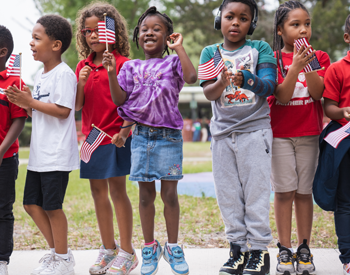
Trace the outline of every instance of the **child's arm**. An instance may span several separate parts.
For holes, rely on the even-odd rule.
[[[225,88],[230,84],[232,76],[232,72],[228,70],[226,66],[225,66],[217,80],[210,80],[203,83],[203,91],[205,96],[208,100],[213,101],[217,100],[221,95]]]
[[[314,100],[320,100],[322,97],[324,90],[324,78],[318,75],[319,74],[315,71],[305,74],[308,90],[311,96]]]
[[[315,51],[314,51],[308,55],[306,55],[309,50],[311,46],[306,47],[302,45],[297,53],[295,45],[294,47],[294,53],[292,65],[290,67],[288,73],[284,79],[283,83],[279,84],[275,90],[274,95],[278,101],[284,104],[288,103],[292,97],[294,92],[296,82],[297,82],[300,71],[316,57],[311,58]]]
[[[121,147],[124,145],[129,134],[131,129],[131,125],[135,124],[133,123],[135,122],[124,121],[122,128],[119,133],[115,134],[112,139],[112,144],[114,144],[118,147],[120,148]]]
[[[6,90],[5,89],[5,93],[11,103],[15,104],[18,106],[27,110],[28,108],[37,110],[41,112],[61,119],[65,119],[69,116],[71,109],[58,105],[54,103],[48,103],[42,102],[33,98],[29,87],[25,86],[24,91],[20,91],[15,85]]]
[[[116,71],[116,63],[115,59],[113,55],[107,51],[105,51],[103,55],[103,62],[102,60],[103,66],[108,70],[109,83],[111,95],[113,101],[115,105],[120,106],[124,103],[127,97],[127,95],[125,91],[121,88],[118,82]]]
[[[91,72],[91,67],[86,65],[80,70],[79,75],[79,81],[77,86],[77,90],[75,106],[75,110],[77,111],[81,110],[84,104],[84,88]]]
[[[17,117],[19,118],[14,118],[12,123],[7,134],[6,135],[3,141],[0,145],[0,165],[1,165],[3,158],[4,155],[11,146],[16,140],[20,134],[23,129],[25,122],[26,118],[24,117]]]
[[[181,34],[179,33],[174,33],[170,35],[170,39],[174,42],[172,45],[170,41],[167,41],[168,48],[175,51],[179,57],[181,64],[183,72],[183,78],[186,83],[191,84],[195,83],[197,80],[197,74],[195,69],[184,48],[182,44],[183,42],[183,38]]]
[[[346,107],[340,108],[337,101],[332,100],[328,98],[324,98],[324,103],[325,113],[327,116],[328,117],[333,120],[339,120],[344,118],[348,121],[350,121],[350,107]]]

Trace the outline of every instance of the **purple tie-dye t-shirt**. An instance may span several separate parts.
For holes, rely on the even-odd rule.
[[[118,75],[118,81],[120,86],[127,94],[127,98],[124,104],[118,108],[119,115],[125,120],[130,121],[134,121],[148,125],[158,127],[164,127],[181,130],[183,127],[183,120],[178,108],[179,94],[185,82],[183,79],[183,73],[180,61],[178,55],[169,55],[163,58],[154,58],[146,60],[132,60],[124,63]]]

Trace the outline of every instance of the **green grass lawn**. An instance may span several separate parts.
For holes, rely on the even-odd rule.
[[[181,210],[179,242],[189,247],[228,247],[224,232],[224,227],[216,199],[206,197],[200,198],[183,195],[179,197]],[[101,243],[95,214],[94,205],[91,195],[88,180],[79,178],[79,171],[73,171],[70,175],[70,179],[64,203],[64,209],[68,219],[69,227],[69,243],[72,249],[97,249]],[[15,230],[14,234],[16,250],[37,249],[43,249],[48,248],[43,237],[32,220],[24,210],[22,204],[26,169],[26,165],[21,165],[16,186],[16,202],[14,206],[15,222]],[[323,211],[315,205],[313,236],[311,247],[319,247],[336,248],[337,244],[332,213]],[[143,240],[138,208],[138,187],[127,181],[128,194],[132,204],[134,216],[134,227],[133,240],[135,248],[140,248]],[[163,204],[158,193],[156,201],[155,236],[162,244],[167,240],[165,224],[163,213]],[[184,157],[210,157],[210,143],[184,143]],[[211,171],[211,161],[197,161],[195,162],[184,162],[183,169],[184,173],[193,173]],[[277,239],[277,233],[274,218],[274,209],[272,203],[270,214],[270,222],[274,239],[270,247],[276,247]],[[293,224],[292,239],[294,246],[297,246],[295,226],[295,221]],[[21,159],[30,149],[22,149],[19,154]],[[119,239],[116,222],[115,222],[116,238]]]

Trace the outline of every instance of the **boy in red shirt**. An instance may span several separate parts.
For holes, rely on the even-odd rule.
[[[25,110],[9,102],[6,96],[2,91],[13,85],[19,86],[19,77],[13,76],[7,76],[7,69],[5,65],[13,50],[13,41],[11,33],[5,26],[0,25],[0,195],[0,257],[0,275],[7,275],[7,265],[13,250],[13,236],[14,218],[12,209],[15,201],[15,182],[17,178],[18,170],[18,152],[19,144],[17,139],[23,128],[27,115]]]

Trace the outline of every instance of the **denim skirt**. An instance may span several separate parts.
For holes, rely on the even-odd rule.
[[[143,182],[152,182],[155,180],[172,180],[176,181],[183,178],[182,172],[183,150],[183,145],[182,132],[179,130],[167,128],[157,128],[140,125],[137,125],[134,131],[131,146],[131,170],[129,180]]]

